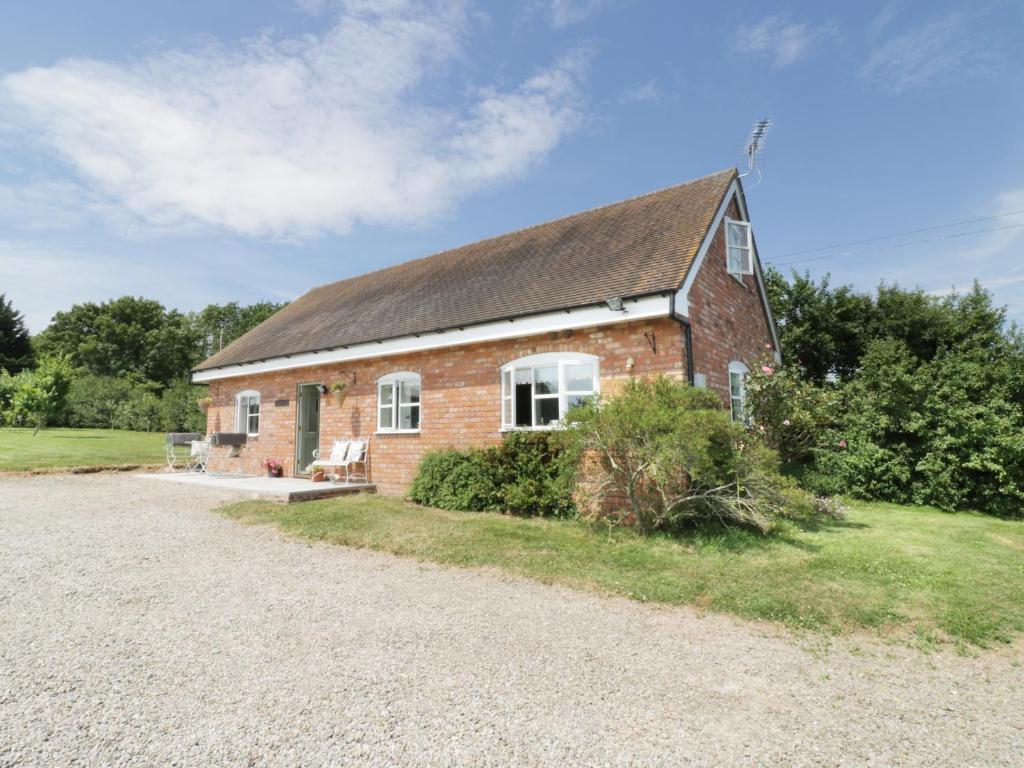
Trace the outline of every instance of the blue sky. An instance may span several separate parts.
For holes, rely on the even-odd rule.
[[[739,163],[752,122],[765,115],[775,121],[761,160],[762,181],[747,193],[762,259],[869,288],[884,280],[941,292],[981,279],[1017,320],[1024,320],[1024,51],[1024,4],[1019,2],[697,3],[615,0],[538,0],[434,3],[409,0],[238,0],[139,3],[132,0],[37,0],[5,6],[0,32],[0,286],[38,332],[55,312],[77,302],[135,293],[187,311],[213,302],[291,299],[310,287],[679,182]]]

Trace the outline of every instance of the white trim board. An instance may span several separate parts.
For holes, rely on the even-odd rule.
[[[249,375],[258,374],[457,346],[637,320],[671,316],[671,293],[624,300],[625,311],[613,311],[603,304],[595,305],[467,326],[461,329],[400,337],[383,341],[358,344],[343,348],[295,355],[194,372],[191,379],[198,383]]]

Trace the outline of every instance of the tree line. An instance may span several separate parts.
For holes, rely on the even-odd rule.
[[[152,431],[203,431],[205,424],[198,402],[207,389],[190,383],[190,369],[279,310],[285,305],[266,301],[244,306],[234,303],[209,305],[199,312],[185,313],[166,308],[156,300],[127,296],[100,303],[86,302],[57,313],[47,328],[32,338],[10,299],[0,293],[0,423],[38,427],[48,424],[81,427],[102,427]]]
[[[1024,517],[1024,335],[977,283],[969,292],[941,297],[884,284],[869,294],[847,286],[832,287],[827,276],[816,283],[807,275],[768,270],[766,278],[770,301],[778,322],[784,365],[766,362],[751,374],[748,392],[753,429],[779,451],[788,469],[807,487],[823,495],[845,494],[873,500],[933,505],[946,510],[971,509],[1012,517]]]

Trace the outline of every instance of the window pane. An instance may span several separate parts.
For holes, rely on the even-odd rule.
[[[515,383],[516,385],[529,384],[531,383],[531,369],[527,368],[519,368],[514,371]]]
[[[539,398],[535,400],[536,414],[536,426],[545,425],[557,421],[559,417],[559,402],[558,398]]]
[[[511,370],[507,370],[502,373],[502,397],[510,397],[512,394],[512,374]]]
[[[743,411],[742,400],[739,398],[732,398],[731,403],[732,419],[735,421],[741,421],[743,418]]]
[[[574,364],[566,366],[566,389],[570,392],[592,392],[594,389],[594,365],[589,363],[584,364]]]
[[[730,380],[730,392],[732,397],[737,398],[742,397],[742,379],[741,374],[734,372],[730,372],[729,376]]]
[[[728,250],[728,265],[729,271],[735,273],[744,271],[745,254],[743,249],[731,247]]]
[[[390,406],[386,406],[379,409],[379,416],[378,429],[393,429],[393,408]]]
[[[379,390],[379,405],[386,406],[393,404],[393,396],[394,392],[393,388],[393,384],[389,383],[380,385]]]
[[[512,425],[512,397],[505,397],[502,402],[502,425]]]
[[[248,421],[248,434],[258,434],[259,428],[259,417],[258,413],[249,416]]]
[[[529,372],[527,369],[527,383],[522,383],[518,381],[518,377],[519,371],[516,372],[517,383],[515,384],[514,395],[514,424],[517,426],[532,426],[532,388],[529,382]]]
[[[742,224],[729,222],[727,229],[727,237],[729,246],[741,246],[746,247],[748,243],[747,238],[747,227]]]
[[[591,395],[568,395],[566,399],[567,401],[567,407],[570,411],[574,406],[582,405],[592,400],[593,396]]]
[[[416,381],[402,381],[400,384],[400,404],[420,403],[420,383]]]
[[[420,407],[417,405],[407,405],[399,407],[399,429],[406,430],[419,429],[419,417]]]
[[[534,368],[534,375],[535,391],[536,395],[551,394],[557,394],[559,390],[558,387],[558,366],[545,366]]]

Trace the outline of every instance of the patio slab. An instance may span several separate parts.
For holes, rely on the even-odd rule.
[[[367,483],[337,484],[326,482],[314,482],[300,478],[271,478],[263,476],[237,476],[179,472],[168,472],[156,474],[143,474],[138,476],[143,478],[234,491],[256,498],[288,503],[314,500],[358,493],[376,493],[376,485]]]

